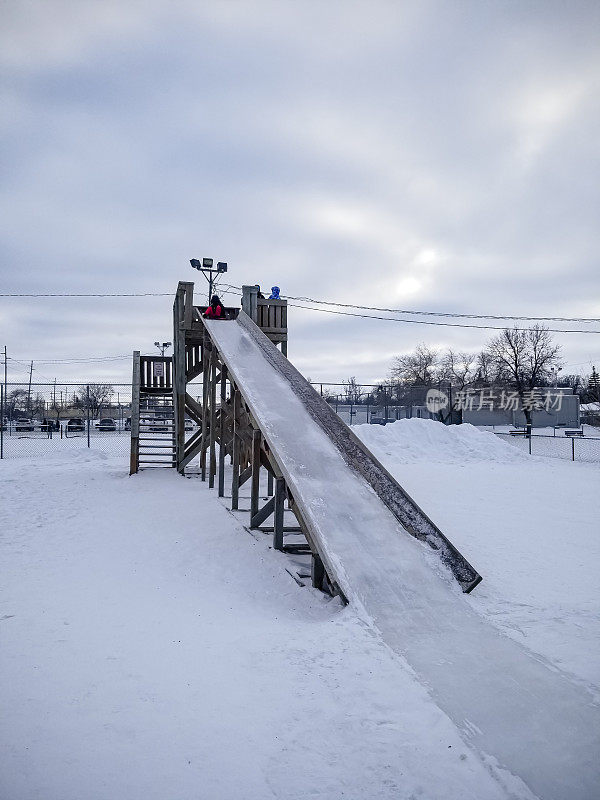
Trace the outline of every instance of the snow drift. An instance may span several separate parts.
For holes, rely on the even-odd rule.
[[[446,426],[440,422],[427,419],[414,418],[399,420],[385,426],[367,424],[356,426],[352,429],[377,456],[381,453],[403,463],[414,463],[428,461],[436,463],[461,464],[488,461],[503,463],[521,462],[531,458],[492,433],[481,430],[470,424]]]

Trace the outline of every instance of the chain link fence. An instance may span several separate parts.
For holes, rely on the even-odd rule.
[[[426,406],[426,398],[429,386],[407,386],[397,385],[381,386],[358,384],[349,385],[311,382],[313,386],[344,421],[347,425],[372,424],[384,424],[402,419],[419,418],[432,418]],[[443,383],[436,383],[434,387],[447,392],[452,399],[452,388]]]
[[[67,453],[86,448],[98,450],[110,455],[128,458],[130,447],[131,384],[88,382],[79,383],[16,383],[0,384],[0,458],[45,457],[49,454]],[[376,402],[376,398],[369,394],[373,387],[354,385],[357,401],[348,398],[348,390],[338,384],[339,394],[332,394],[333,384],[312,384],[348,425],[381,424],[407,418],[433,418],[424,403],[428,387],[393,387]],[[552,436],[533,433],[529,438],[523,431],[516,434],[494,431],[497,435],[523,451],[534,455],[588,462],[600,463],[600,430],[586,424],[584,435],[566,436],[563,428]],[[201,382],[190,385],[190,393],[201,398]]]
[[[541,456],[593,463],[600,463],[600,436],[577,433],[573,435],[566,435],[563,429],[558,434],[553,436],[534,433],[530,436],[523,432],[514,433],[494,432],[499,437],[525,452],[535,456]]]
[[[87,448],[101,451],[109,455],[128,457],[130,446],[131,386],[127,384],[85,382],[74,384],[9,383],[0,387],[0,457],[4,459],[23,457],[46,457],[52,454],[68,453]]]

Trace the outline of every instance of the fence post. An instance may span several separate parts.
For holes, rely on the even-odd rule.
[[[3,453],[4,413],[4,385],[0,383],[0,459],[4,458],[3,457]]]
[[[573,436],[571,437],[572,443],[572,461],[575,461],[575,437]]]
[[[86,396],[87,400],[86,405],[87,432],[87,447],[90,448],[90,400],[89,383],[86,388]]]

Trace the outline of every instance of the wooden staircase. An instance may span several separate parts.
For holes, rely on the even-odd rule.
[[[176,466],[175,411],[173,403],[172,368],[172,358],[164,356],[142,356],[136,350],[133,361],[131,439],[130,475],[141,469],[172,468]]]
[[[141,392],[140,397],[138,451],[138,469],[175,467],[175,441],[174,410],[172,398],[172,394],[163,395]]]

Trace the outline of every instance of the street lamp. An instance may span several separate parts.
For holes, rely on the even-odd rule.
[[[172,343],[170,342],[159,342],[157,341],[153,344],[160,350],[161,356],[164,356],[165,350],[170,347],[171,347]]]
[[[213,273],[218,275],[227,272],[227,262],[217,262],[216,269],[213,265],[213,258],[203,258],[201,263],[199,259],[191,259],[190,263],[193,268],[203,273],[209,284],[208,302],[210,304],[213,293],[213,286],[216,281],[213,277]]]

